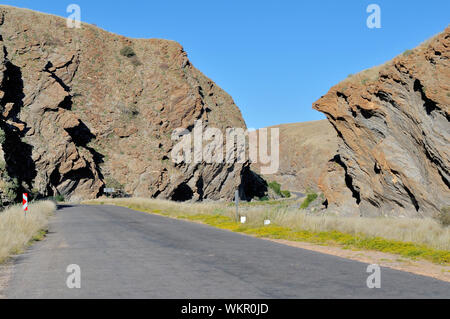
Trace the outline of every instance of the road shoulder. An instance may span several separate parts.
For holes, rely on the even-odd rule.
[[[5,292],[8,286],[8,284],[11,278],[14,267],[14,262],[11,260],[8,261],[2,264],[0,264],[0,299],[6,299]]]

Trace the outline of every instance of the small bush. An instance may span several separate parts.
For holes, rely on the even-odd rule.
[[[403,54],[404,56],[408,56],[412,54],[414,52],[411,50],[407,50],[403,52]]]
[[[113,178],[111,177],[107,177],[105,180],[105,187],[107,188],[122,189],[123,187],[123,185],[119,182]]]
[[[269,201],[269,197],[268,196],[264,196],[264,197],[259,198],[259,201]]]
[[[18,178],[7,178],[7,181],[5,181],[5,185],[3,191],[7,199],[11,202],[13,202],[17,199],[19,191],[19,183],[17,179]]]
[[[315,193],[311,193],[307,195],[307,197],[302,204],[301,203],[300,209],[307,209],[310,205],[313,202],[318,198],[318,194]]]
[[[444,226],[449,227],[450,225],[450,206],[448,206],[442,208],[438,218],[439,222]]]
[[[137,105],[133,103],[131,103],[127,106],[122,104],[118,105],[118,107],[122,115],[127,118],[131,120],[132,119],[139,115],[139,111]]]
[[[272,182],[268,184],[269,188],[273,190],[277,195],[282,196],[281,189],[281,185],[275,181],[273,182]]]
[[[55,201],[59,202],[63,202],[65,201],[65,197],[63,195],[59,194],[55,196],[54,199]]]
[[[131,47],[127,46],[126,46],[121,49],[120,54],[128,58],[130,58],[136,56],[135,52],[134,51]]]
[[[6,136],[5,132],[1,129],[0,130],[0,144],[3,144],[6,140]]]
[[[281,191],[281,193],[284,199],[285,198],[290,198],[291,196],[291,195],[290,191],[284,190],[285,191]]]

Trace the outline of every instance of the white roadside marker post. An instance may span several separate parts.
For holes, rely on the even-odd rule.
[[[26,217],[26,213],[28,210],[28,198],[27,193],[23,193],[23,209]]]
[[[238,212],[239,206],[238,208],[239,204],[239,190],[236,190],[235,192],[235,196],[236,212],[236,220],[238,223],[239,219],[239,215]]]

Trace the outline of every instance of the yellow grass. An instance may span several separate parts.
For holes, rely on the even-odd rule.
[[[240,214],[247,217],[246,227],[261,227],[266,219],[270,219],[273,225],[283,227],[287,230],[297,232],[307,231],[322,236],[324,232],[345,234],[357,237],[362,241],[370,239],[372,243],[366,243],[367,247],[380,247],[387,251],[386,245],[406,246],[400,243],[409,243],[411,249],[420,248],[450,252],[450,228],[441,225],[433,219],[414,219],[381,217],[377,218],[356,218],[329,216],[313,216],[302,213],[299,209],[289,208],[284,202],[279,205],[264,205],[260,206],[244,205],[240,206]],[[177,203],[168,201],[138,198],[128,199],[103,199],[87,202],[93,204],[110,204],[128,207],[134,209],[168,216],[193,220],[198,216],[212,215],[225,217],[232,222],[235,218],[235,208],[229,203]],[[384,241],[382,248],[379,240]],[[200,220],[206,219],[202,217]]]
[[[42,239],[44,232],[47,228],[49,216],[55,211],[56,205],[50,201],[32,203],[26,216],[21,206],[13,206],[0,213],[0,263],[4,262],[9,256],[22,252],[30,242]]]

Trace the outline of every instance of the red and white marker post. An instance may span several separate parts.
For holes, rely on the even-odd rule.
[[[25,215],[28,210],[28,197],[27,193],[23,193],[23,209],[25,213]]]

